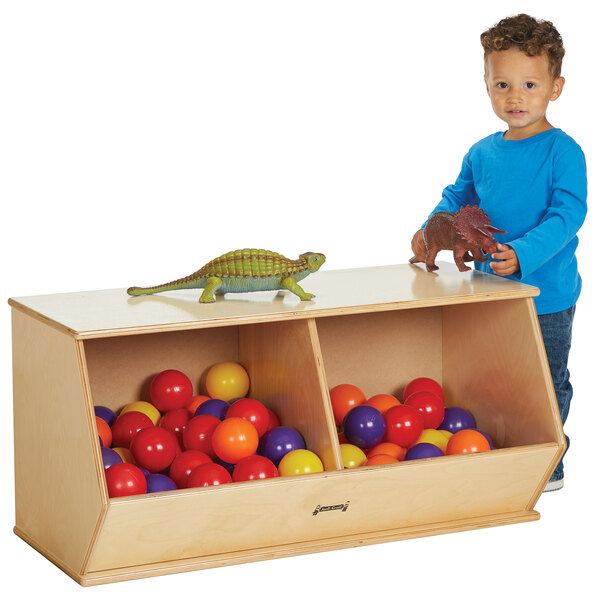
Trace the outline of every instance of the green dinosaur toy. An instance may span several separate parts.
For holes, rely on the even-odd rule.
[[[243,292],[288,289],[302,300],[310,300],[315,295],[305,292],[297,282],[319,269],[325,261],[324,254],[308,252],[300,255],[296,261],[271,251],[258,249],[243,249],[227,253],[213,260],[191,275],[165,284],[146,288],[132,287],[127,290],[128,295],[136,296],[181,289],[205,288],[198,302],[206,303],[215,301],[214,293],[218,290],[223,293],[228,292]]]

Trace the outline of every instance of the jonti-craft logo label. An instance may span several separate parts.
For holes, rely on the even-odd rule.
[[[317,505],[313,512],[313,516],[319,515],[319,513],[336,511],[339,510],[344,512],[348,509],[350,502],[348,501],[342,504],[330,505]]]

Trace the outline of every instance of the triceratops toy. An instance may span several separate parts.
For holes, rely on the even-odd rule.
[[[447,211],[436,212],[427,222],[423,231],[424,250],[422,254],[419,250],[408,262],[412,263],[425,262],[427,271],[433,271],[439,268],[434,262],[436,256],[440,250],[453,250],[455,264],[461,272],[470,270],[465,261],[485,262],[487,258],[486,253],[493,253],[496,248],[496,242],[493,233],[507,233],[490,224],[490,219],[484,211],[475,205],[467,205],[455,213]]]

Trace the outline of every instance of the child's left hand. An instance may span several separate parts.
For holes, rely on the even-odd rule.
[[[490,262],[490,266],[495,274],[501,276],[505,276],[510,275],[520,270],[520,266],[518,258],[515,251],[510,246],[497,243],[497,249],[500,251],[491,255],[492,258],[501,261],[499,262]]]

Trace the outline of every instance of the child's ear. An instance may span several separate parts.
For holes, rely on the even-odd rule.
[[[559,77],[554,80],[553,85],[553,90],[552,94],[550,98],[551,101],[555,101],[561,95],[565,82],[565,77]]]

